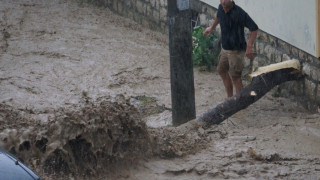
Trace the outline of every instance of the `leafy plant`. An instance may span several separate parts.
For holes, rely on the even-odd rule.
[[[213,48],[213,42],[217,37],[212,33],[211,35],[207,36],[203,36],[203,31],[206,29],[200,26],[196,26],[192,34],[193,38],[193,46],[192,57],[194,65],[199,66],[206,66],[207,70],[210,71],[212,66],[218,65],[217,64],[217,56],[215,56],[210,52]]]

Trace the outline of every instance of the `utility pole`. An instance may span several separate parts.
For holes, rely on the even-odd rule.
[[[172,105],[172,113],[173,125],[177,126],[178,125],[188,122],[196,117],[195,104],[194,76],[193,72],[192,51],[192,38],[191,21],[192,15],[190,7],[190,0],[167,0],[168,4],[168,14],[169,36],[170,60],[171,93]]]

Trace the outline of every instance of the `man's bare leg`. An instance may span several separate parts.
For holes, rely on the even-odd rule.
[[[234,85],[236,89],[236,93],[238,93],[242,90],[243,86],[242,79],[241,81],[241,76],[237,77],[232,77],[232,80]]]
[[[233,95],[233,88],[232,81],[230,77],[228,72],[219,72],[220,75],[223,81],[227,94],[228,97],[232,97]]]

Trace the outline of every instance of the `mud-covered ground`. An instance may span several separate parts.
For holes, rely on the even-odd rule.
[[[96,179],[98,174],[99,179],[285,179],[320,179],[320,114],[311,114],[294,101],[283,98],[275,98],[269,94],[248,108],[236,114],[220,125],[207,129],[195,128],[189,124],[178,128],[168,127],[159,127],[170,124],[171,114],[168,41],[165,35],[145,29],[131,21],[118,16],[106,9],[99,8],[72,0],[0,0],[0,137],[1,147],[15,154],[34,170],[46,179],[69,179],[82,177]],[[225,95],[222,82],[216,72],[200,72],[195,68],[196,107],[198,115],[213,107],[224,100]]]

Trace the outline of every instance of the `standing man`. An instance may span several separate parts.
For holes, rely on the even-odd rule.
[[[228,98],[233,96],[233,84],[236,89],[236,93],[239,93],[243,87],[241,76],[243,68],[244,55],[246,55],[249,59],[253,60],[252,46],[256,38],[258,30],[258,26],[256,24],[244,10],[235,4],[233,0],[220,0],[220,4],[218,8],[217,16],[214,21],[215,22],[202,33],[206,36],[211,34],[218,24],[220,23],[221,31],[221,40],[222,46],[220,55],[218,61],[218,65],[217,69],[223,81],[227,94]],[[248,43],[246,43],[244,32],[244,27],[247,27],[250,31],[250,38]]]

